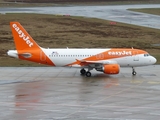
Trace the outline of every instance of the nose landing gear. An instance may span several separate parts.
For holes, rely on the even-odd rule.
[[[137,74],[133,66],[132,68],[132,75],[135,76]]]

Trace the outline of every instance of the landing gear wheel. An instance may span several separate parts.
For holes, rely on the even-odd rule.
[[[135,75],[138,74],[134,71],[133,70],[132,75]]]
[[[133,66],[132,68],[132,75],[136,75],[137,74]]]
[[[86,74],[86,70],[85,69],[81,69],[80,72],[83,76],[84,75]]]
[[[91,72],[87,71],[86,73],[86,77],[91,77]]]

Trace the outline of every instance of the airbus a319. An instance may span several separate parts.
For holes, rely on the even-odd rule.
[[[83,49],[85,48],[77,49],[67,49],[69,48],[63,49],[60,48],[56,49],[46,49],[39,46],[27,32],[22,26],[19,22],[10,22],[10,26],[12,31],[13,36],[15,45],[16,46],[16,50],[9,50],[7,53],[9,56],[38,63],[50,65],[56,67],[77,67],[81,69],[80,72],[81,74],[87,76],[85,77],[90,77],[91,75],[91,70],[95,69],[96,70],[102,72],[106,74],[118,74],[120,71],[120,67],[131,67],[132,69],[132,74],[136,76],[136,72],[134,68],[137,67],[151,65],[156,63],[156,59],[147,52],[143,50],[130,48],[126,49],[122,48],[115,48],[95,49],[96,48],[88,49]]]

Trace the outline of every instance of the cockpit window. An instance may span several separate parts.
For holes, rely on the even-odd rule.
[[[144,54],[144,57],[151,56],[148,54]]]

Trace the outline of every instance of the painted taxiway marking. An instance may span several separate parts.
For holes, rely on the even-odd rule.
[[[144,81],[140,80],[132,80],[134,81],[130,81],[130,83],[138,84],[141,83],[154,84],[160,84],[160,81],[146,81],[142,80]]]
[[[160,84],[160,81],[149,81],[148,84]]]
[[[130,83],[140,84],[144,82],[145,81],[139,80],[132,80],[134,81],[130,81]]]

